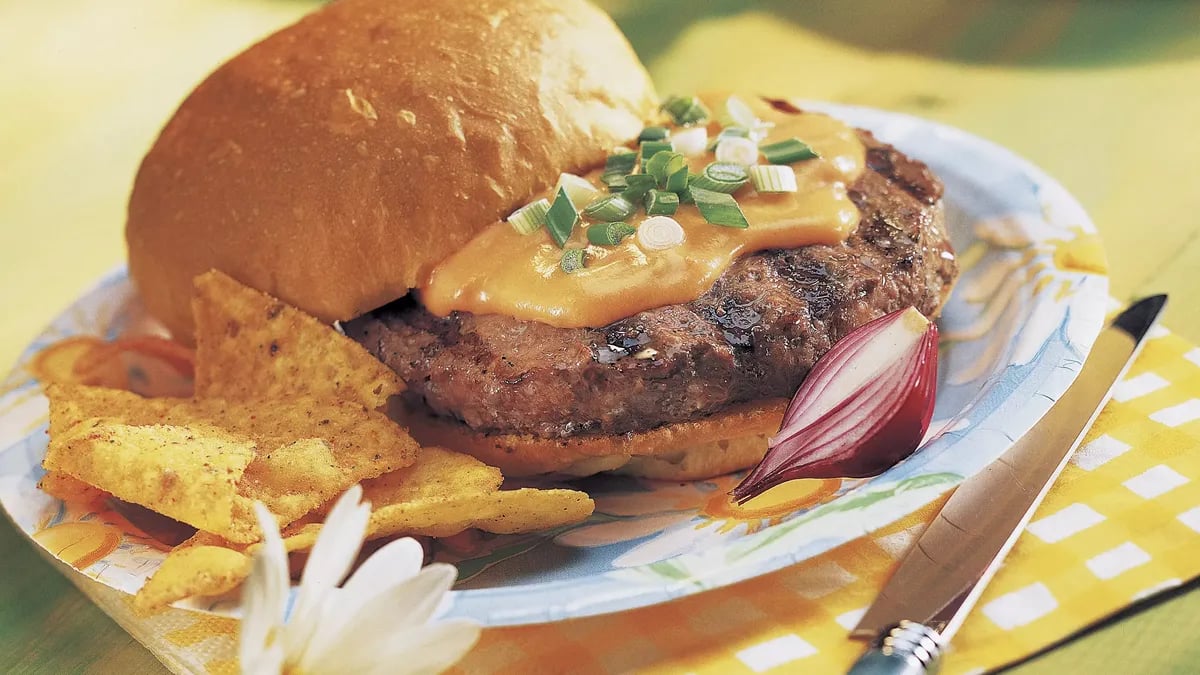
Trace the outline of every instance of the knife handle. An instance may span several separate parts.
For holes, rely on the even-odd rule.
[[[887,629],[873,640],[870,647],[851,668],[847,675],[932,675],[939,670],[942,645],[940,635],[932,629],[924,625],[909,621],[902,621]]]

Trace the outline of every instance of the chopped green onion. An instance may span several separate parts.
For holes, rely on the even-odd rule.
[[[745,166],[757,164],[759,153],[758,145],[750,138],[728,138],[721,141],[715,149],[715,157],[718,162],[737,164]]]
[[[772,165],[757,165],[749,168],[749,173],[756,191],[764,193],[796,192],[798,189],[795,172],[790,166]]]
[[[729,96],[724,103],[721,119],[722,124],[750,129],[753,128],[760,122],[748,104],[736,96]]]
[[[729,194],[702,189],[693,185],[689,190],[702,216],[709,223],[721,226],[743,229],[750,227],[735,199]]]
[[[622,174],[613,174],[605,173],[601,175],[602,182],[604,182],[611,192],[621,192],[625,190],[628,184],[626,175]]]
[[[656,187],[657,182],[653,176],[646,174],[632,174],[625,177],[627,185],[621,196],[631,203],[637,203],[648,191]]]
[[[573,204],[582,206],[588,204],[600,195],[600,191],[587,180],[575,174],[561,173],[555,188],[555,194],[560,189],[564,189]]]
[[[507,221],[519,234],[527,235],[541,228],[547,221],[547,213],[550,208],[550,201],[543,198],[519,208],[508,217]]]
[[[684,164],[668,175],[664,183],[665,190],[676,193],[685,191],[689,182],[689,173],[687,165]]]
[[[771,164],[788,164],[820,157],[817,153],[805,143],[794,137],[786,140],[761,146],[759,149]]]
[[[604,170],[600,179],[613,191],[617,191],[617,186],[621,185],[621,179],[626,175],[632,172],[637,164],[638,154],[633,150],[621,149],[607,157]]]
[[[644,202],[646,214],[650,216],[661,215],[673,215],[677,210],[679,203],[679,197],[675,193],[663,190],[650,190],[645,196]]]
[[[747,128],[730,126],[722,129],[714,139],[707,145],[707,150],[711,152],[714,151],[721,141],[730,138],[750,138],[750,132]]]
[[[603,246],[613,246],[618,244],[625,238],[637,232],[635,227],[623,222],[610,222],[608,223],[597,223],[590,226],[586,229],[587,238],[590,243]]]
[[[691,180],[691,187],[700,189],[729,194],[735,192],[747,183],[749,178],[746,168],[738,164],[724,163],[713,163],[706,166],[703,173]]]
[[[669,131],[666,127],[656,126],[650,126],[643,129],[639,135],[638,141],[664,141],[668,139],[670,135]]]
[[[698,126],[679,131],[673,135],[671,139],[675,150],[682,153],[687,156],[695,156],[703,154],[706,150],[708,139],[708,133],[706,128],[702,126]]]
[[[774,127],[774,123],[759,119],[749,105],[741,99],[735,96],[730,96],[725,101],[721,118],[724,125],[740,127],[748,130],[748,138],[757,142],[766,137],[770,129]]]
[[[686,169],[686,159],[681,153],[669,152],[659,152],[646,163],[644,173],[654,177],[659,186],[665,186],[668,177],[681,169]]]
[[[569,248],[564,250],[560,263],[561,269],[566,273],[570,274],[586,267],[586,256],[585,249],[581,248]]]
[[[609,155],[606,160],[604,173],[614,173],[627,174],[632,172],[637,163],[637,154],[634,150],[622,149],[622,150]]]
[[[685,233],[680,224],[674,219],[668,216],[652,216],[642,221],[638,227],[636,238],[640,247],[648,251],[657,251],[666,250],[682,244],[685,239]]]
[[[669,141],[645,141],[640,143],[641,157],[641,165],[643,173],[645,173],[647,164],[654,156],[662,152],[670,152],[674,149]]]
[[[662,105],[662,109],[671,116],[675,124],[683,126],[706,121],[710,116],[709,111],[697,97],[692,96],[686,97],[672,96]]]
[[[623,193],[616,193],[600,198],[584,209],[583,214],[588,218],[595,221],[619,221],[627,219],[636,212],[636,208]]]
[[[564,247],[571,234],[578,219],[578,211],[564,189],[560,189],[554,201],[546,215],[547,220],[546,224],[552,238],[560,248]]]

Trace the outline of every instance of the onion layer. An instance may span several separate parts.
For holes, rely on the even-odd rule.
[[[767,454],[731,493],[741,503],[781,483],[798,478],[864,477],[878,474],[914,452],[924,436],[932,416],[936,393],[938,346],[938,328],[913,307],[888,314],[861,327],[844,337],[816,364],[791,400],[778,433],[770,439]]]

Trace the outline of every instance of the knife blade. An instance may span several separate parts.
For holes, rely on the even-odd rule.
[[[1031,430],[984,470],[962,483],[916,542],[852,632],[851,637],[872,640],[871,646],[850,670],[851,675],[913,675],[936,672],[941,655],[1072,454],[1111,395],[1111,389],[1136,357],[1147,333],[1165,307],[1166,295],[1157,295],[1133,303],[1101,332],[1074,383]]]

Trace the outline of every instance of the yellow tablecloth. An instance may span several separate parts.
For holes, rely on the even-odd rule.
[[[1166,289],[1177,297],[1166,321],[1192,340],[1200,339],[1200,315],[1188,306],[1200,260],[1200,199],[1195,162],[1200,155],[1200,6],[1194,3],[1008,2],[708,3],[607,1],[664,92],[706,89],[746,89],[879,106],[947,122],[1007,145],[1057,176],[1089,208],[1108,246],[1116,296]],[[123,207],[138,159],[180,98],[220,59],[307,10],[310,3],[281,1],[63,2],[0,4],[0,212],[0,364],[10,364],[25,343],[87,284],[122,258]],[[1023,656],[1110,612],[1156,584],[1196,576],[1195,500],[1197,425],[1188,421],[1173,427],[1146,417],[1200,398],[1194,352],[1181,339],[1157,339],[1138,366],[1169,384],[1110,408],[1093,436],[1091,457],[1114,457],[1091,471],[1072,469],[1037,518],[1067,510],[1066,522],[1105,520],[1053,543],[1027,534],[960,641],[952,672]],[[545,627],[490,631],[464,666],[535,670],[639,668],[704,672],[748,672],[787,657],[777,668],[813,671],[849,653],[836,619],[866,603],[913,520],[798,568],[665,606]],[[45,566],[4,522],[5,573],[0,581],[0,660],[58,673],[73,663],[116,672],[151,663],[106,622],[43,573]],[[1093,672],[1200,670],[1200,655],[1184,637],[1200,633],[1200,600],[1192,593],[1034,663],[1030,671],[1059,672],[1087,662]],[[998,628],[1013,611],[1055,606],[1007,632]],[[1187,478],[1174,489],[1148,497],[1126,483],[1147,471],[1145,494]],[[207,644],[204,634],[177,628],[173,643]],[[1096,570],[1116,570],[1146,558],[1102,584]],[[988,614],[988,605],[1031,586],[1013,601]],[[981,646],[993,635],[1004,638],[992,648]]]

